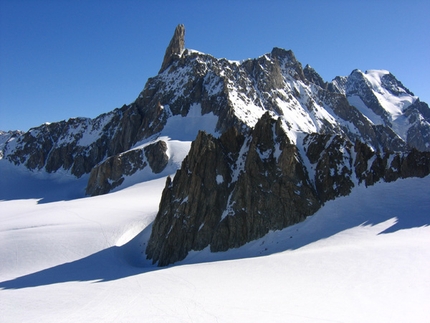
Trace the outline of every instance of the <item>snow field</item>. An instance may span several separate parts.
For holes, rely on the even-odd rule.
[[[150,224],[156,213],[165,178],[135,185],[121,191],[97,197],[38,204],[36,199],[0,201],[0,309],[2,322],[242,322],[270,321],[275,322],[425,322],[430,316],[427,300],[430,296],[429,270],[430,266],[430,197],[429,193],[430,177],[422,179],[407,179],[388,184],[382,183],[369,188],[359,187],[349,196],[328,203],[318,212],[303,222],[280,231],[273,232],[240,248],[212,255],[208,250],[192,253],[181,263],[162,269],[151,266],[142,253],[150,231]]]

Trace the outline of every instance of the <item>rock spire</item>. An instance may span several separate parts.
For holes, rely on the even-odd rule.
[[[173,36],[166,50],[162,65],[160,70],[159,73],[162,73],[172,62],[175,56],[180,56],[182,53],[185,47],[185,28],[183,24],[179,24],[176,28]]]

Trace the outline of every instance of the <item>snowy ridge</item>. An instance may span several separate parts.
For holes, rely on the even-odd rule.
[[[304,134],[318,133],[325,134],[340,134],[352,141],[361,140],[377,151],[386,150],[400,151],[412,148],[430,151],[430,109],[415,96],[387,71],[373,70],[364,73],[356,69],[347,77],[337,77],[330,83],[325,83],[308,65],[304,70],[291,51],[274,48],[271,53],[238,62],[221,59],[193,50],[186,49],[172,58],[172,62],[159,74],[149,80],[135,102],[93,119],[79,118],[39,126],[2,143],[0,147],[2,157],[17,165],[22,163],[31,170],[52,173],[59,171],[79,177],[90,173],[95,166],[138,146],[152,142],[159,136],[168,136],[170,140],[193,141],[199,129],[218,136],[233,126],[245,132],[253,128],[262,115],[269,110],[273,117],[280,117],[284,128],[292,142],[300,146]]]
[[[410,118],[411,112],[407,110],[415,104],[419,103],[419,99],[410,91],[388,71],[384,70],[369,70],[365,72],[358,70],[354,70],[349,77],[337,78],[332,83],[334,88],[341,93],[347,96],[349,103],[354,106],[375,125],[384,125],[392,128],[396,134],[406,142],[410,144],[408,131],[416,125],[414,118]],[[422,127],[428,129],[430,125],[428,118],[421,116]],[[420,147],[421,150],[426,147]]]

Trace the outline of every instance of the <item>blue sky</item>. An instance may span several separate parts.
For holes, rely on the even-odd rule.
[[[144,86],[148,78],[157,74],[167,46],[177,24],[184,23],[186,28],[186,47],[228,59],[239,60],[261,56],[275,47],[291,49],[303,65],[310,64],[328,82],[338,75],[349,75],[353,69],[385,69],[390,71],[407,87],[424,101],[430,104],[430,0],[354,1],[341,0],[323,1],[274,1],[237,1],[182,1],[90,0],[86,1],[58,0],[0,0],[0,130],[25,130],[43,123],[65,120],[71,117],[93,117],[134,101]]]

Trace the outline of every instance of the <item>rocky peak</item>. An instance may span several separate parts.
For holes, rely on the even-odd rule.
[[[408,89],[398,80],[396,78],[394,75],[388,72],[388,73],[382,76],[381,81],[382,86],[386,89],[392,94],[396,96],[399,96],[403,94],[408,94],[412,96],[414,96],[414,94]]]
[[[340,93],[344,94],[351,105],[357,108],[362,115],[370,122],[375,131],[380,146],[392,150],[401,150],[405,148],[415,148],[422,151],[430,151],[430,146],[428,134],[430,130],[430,110],[426,103],[422,104],[417,97],[389,72],[385,70],[367,70],[366,72],[356,69],[347,77],[336,77],[327,87],[329,91]],[[379,149],[375,144],[374,148]]]
[[[282,69],[293,77],[295,80],[299,80],[305,82],[305,77],[303,73],[303,69],[301,64],[296,58],[294,54],[291,50],[287,50],[280,48],[276,47],[271,50],[271,56],[274,60],[280,64]]]
[[[209,246],[212,253],[239,247],[266,234],[271,230],[279,230],[303,220],[317,211],[324,202],[350,193],[353,187],[360,184],[371,185],[380,180],[392,181],[402,177],[425,176],[430,173],[430,153],[415,151],[400,153],[377,153],[365,143],[358,142],[354,145],[347,139],[339,135],[310,134],[304,138],[301,149],[289,140],[280,118],[274,119],[270,113],[265,113],[249,134],[243,135],[234,128],[226,132],[218,139],[201,131],[173,180],[168,179],[161,199],[159,211],[154,222],[146,250],[147,257],[160,266],[165,266],[184,259],[191,250],[199,251]]]
[[[174,128],[194,128],[185,140],[192,141],[199,130],[221,135],[232,127],[245,136],[254,128],[262,115],[269,110],[272,116],[279,117],[290,139],[297,138],[297,134],[337,134],[353,142],[359,139],[378,151],[390,150],[399,151],[412,147],[422,150],[430,150],[430,110],[428,105],[411,96],[407,89],[390,74],[380,72],[380,88],[388,99],[396,94],[412,104],[403,106],[404,123],[393,124],[384,105],[388,100],[380,103],[364,73],[356,69],[349,77],[338,77],[325,87],[321,78],[309,65],[303,69],[291,50],[275,48],[269,53],[256,58],[239,62],[216,58],[211,55],[184,49],[185,27],[179,24],[166,51],[160,74],[149,79],[143,90],[134,102],[93,119],[77,118],[34,128],[23,134],[0,143],[0,156],[17,165],[22,164],[31,170],[41,170],[51,173],[63,170],[78,178],[91,172],[97,166],[100,174],[118,173],[111,167],[121,170],[117,157],[133,162],[139,157],[141,166],[149,162],[143,153],[126,153],[134,147],[154,143],[155,138],[167,135],[173,140],[186,138]],[[111,184],[113,179],[108,176],[90,176],[88,187],[102,187],[101,183]],[[210,116],[211,122],[194,122],[198,118]],[[150,164],[152,171],[157,172],[157,167]],[[140,166],[132,170],[141,171]],[[105,162],[107,168],[100,167]],[[96,189],[90,194],[98,194]]]
[[[327,84],[320,75],[316,72],[314,68],[312,68],[308,63],[303,70],[304,75],[308,81],[321,87],[322,88],[326,88]]]
[[[173,182],[168,181],[162,195],[159,212],[155,220],[146,251],[148,258],[162,266],[184,259],[190,250],[201,250],[209,246],[211,251],[215,252],[237,247],[267,234],[269,230],[277,230],[301,221],[318,209],[320,205],[296,147],[289,140],[281,125],[280,119],[275,120],[266,112],[249,135],[243,136],[234,128],[224,133],[219,139],[201,132],[193,143],[190,151],[174,178]]]
[[[166,50],[162,65],[160,70],[159,73],[161,73],[171,64],[175,57],[177,57],[181,55],[184,50],[185,46],[185,28],[183,24],[179,24],[176,28],[174,32],[174,34]]]

